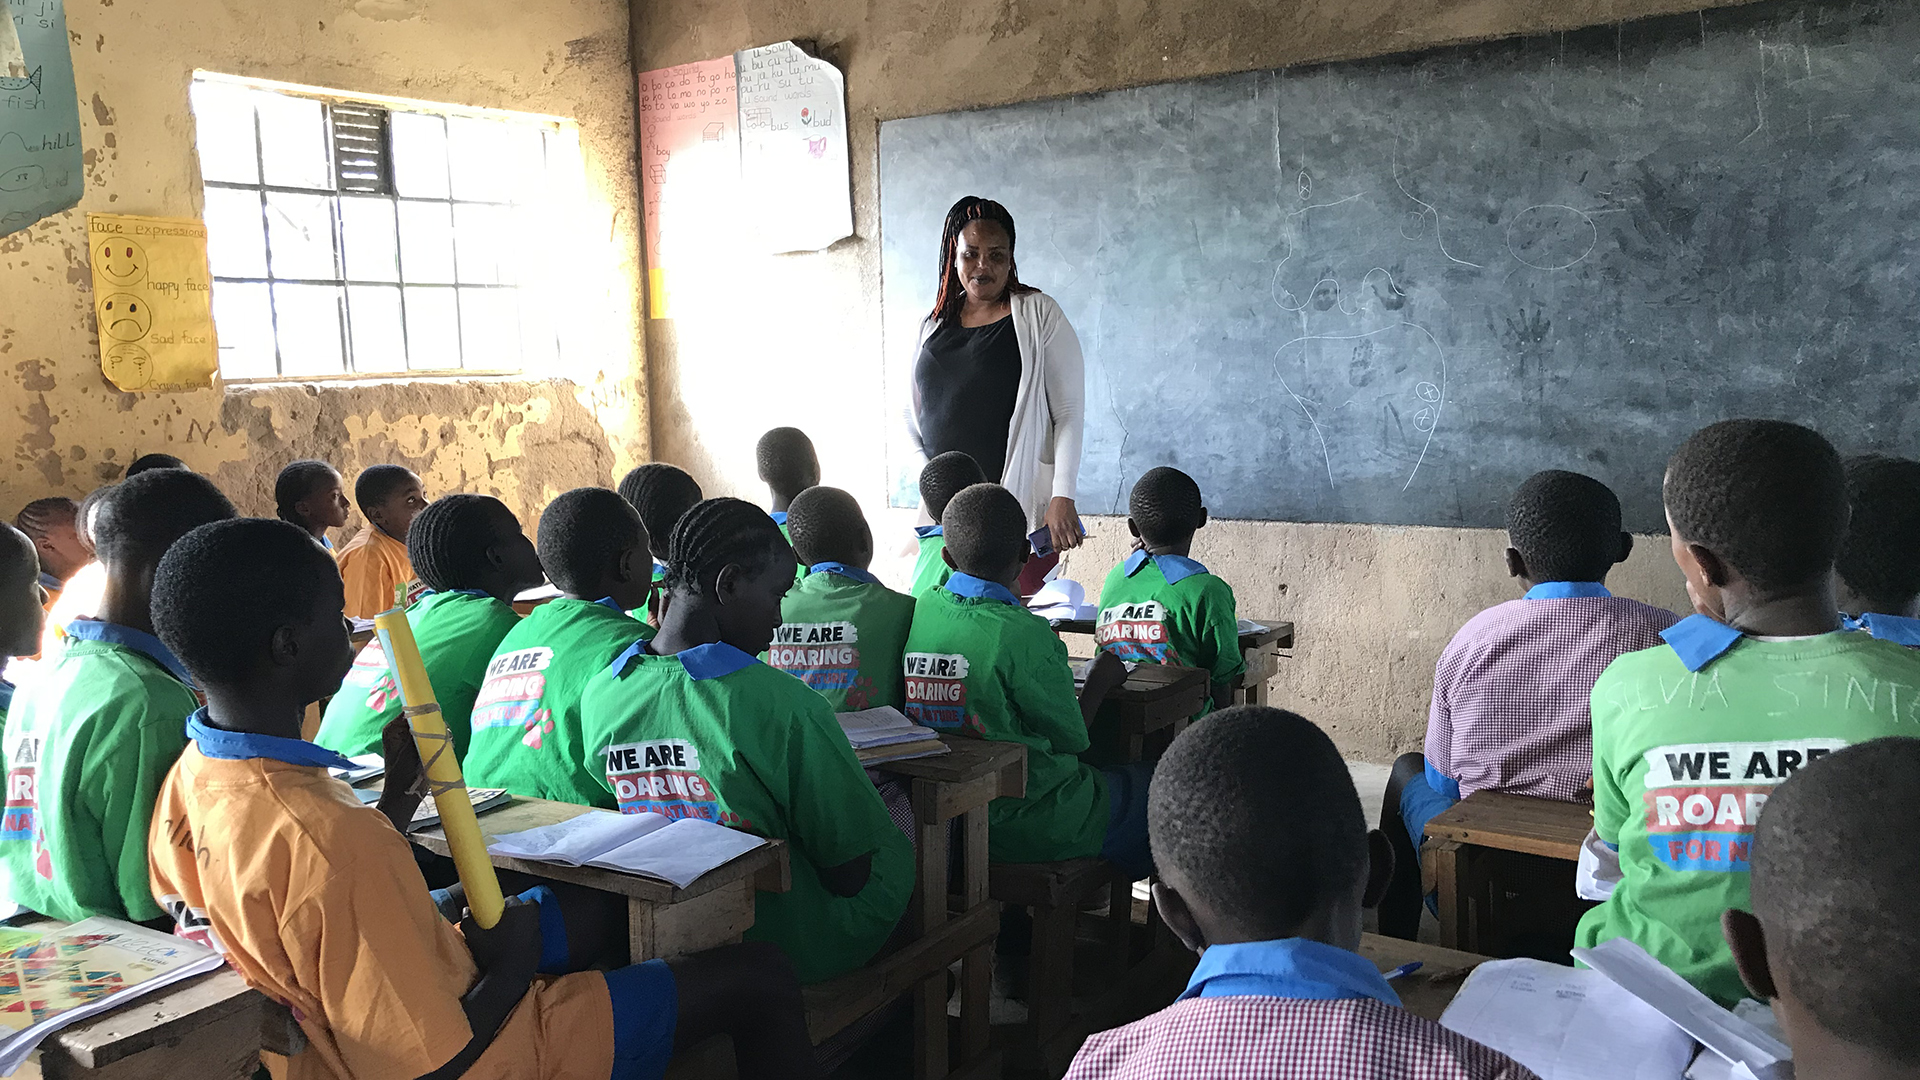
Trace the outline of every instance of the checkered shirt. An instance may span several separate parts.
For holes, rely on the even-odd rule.
[[[1540,1080],[1533,1072],[1506,1056],[1430,1021],[1375,999],[1315,1000],[1250,996],[1228,996],[1183,1000],[1140,1021],[1089,1037],[1066,1074],[1066,1080],[1380,1080]]]
[[[1517,599],[1486,609],[1467,622],[1444,650],[1437,667],[1425,747],[1428,764],[1458,781],[1462,798],[1483,789],[1569,801],[1584,798],[1582,790],[1592,772],[1590,696],[1594,682],[1618,655],[1664,645],[1659,632],[1678,620],[1674,613],[1621,597]]]

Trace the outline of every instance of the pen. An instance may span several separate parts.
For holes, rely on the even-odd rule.
[[[1423,962],[1414,961],[1400,966],[1385,972],[1383,977],[1390,981],[1413,973],[1423,967]]]

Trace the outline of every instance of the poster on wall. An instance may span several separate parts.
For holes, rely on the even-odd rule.
[[[43,218],[77,205],[83,190],[79,111],[62,0],[5,0],[1,6],[9,17],[0,21],[0,237],[18,231]]]
[[[672,272],[713,253],[716,238],[733,212],[740,170],[734,58],[727,57],[641,73],[639,79],[640,178],[651,318],[671,318]]]
[[[94,295],[103,374],[123,391],[160,391],[210,387],[219,359],[211,313],[206,226],[197,220],[88,213],[88,231]]]
[[[822,250],[853,232],[844,77],[832,64],[809,55],[793,42],[788,41],[738,52],[734,55],[739,107],[742,202],[752,243],[769,253]]]

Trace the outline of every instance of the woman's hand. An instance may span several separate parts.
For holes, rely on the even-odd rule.
[[[1079,547],[1084,542],[1085,534],[1080,524],[1074,500],[1066,497],[1052,497],[1044,514],[1044,523],[1049,530],[1054,551],[1062,552]]]

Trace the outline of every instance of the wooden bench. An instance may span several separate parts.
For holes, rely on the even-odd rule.
[[[1294,624],[1283,620],[1249,620],[1259,622],[1266,629],[1253,633],[1239,635],[1239,646],[1246,669],[1232,687],[1234,703],[1267,705],[1269,693],[1268,682],[1278,674],[1278,650],[1292,649],[1294,642]],[[1097,627],[1095,620],[1051,619],[1050,624],[1057,634],[1079,634],[1094,637]]]
[[[1108,891],[1108,912],[1103,928],[1112,968],[1103,974],[1115,986],[1123,981],[1130,963],[1133,904],[1130,879],[1115,865],[1096,857],[1044,863],[994,864],[990,869],[990,896],[995,900],[1028,908],[1032,915],[1027,1001],[1030,1016],[1017,1043],[1023,1063],[1048,1070],[1048,1060],[1063,1057],[1061,1043],[1073,1042],[1069,1029],[1072,1018],[1075,948],[1080,910],[1096,902],[1102,889]]]
[[[1114,711],[1125,762],[1145,761],[1148,737],[1164,731],[1166,741],[1178,734],[1204,706],[1210,691],[1208,673],[1203,670],[1165,665],[1141,664],[1130,672],[1124,682],[1109,695],[1103,707]],[[1084,684],[1076,672],[1076,689]],[[1074,659],[1074,665],[1085,663],[1084,659]]]
[[[1436,893],[1442,944],[1450,948],[1481,949],[1487,936],[1492,883],[1486,853],[1509,852],[1577,863],[1582,844],[1593,823],[1590,803],[1572,803],[1488,791],[1476,792],[1430,820],[1425,829],[1426,842],[1422,851],[1423,886]]]

